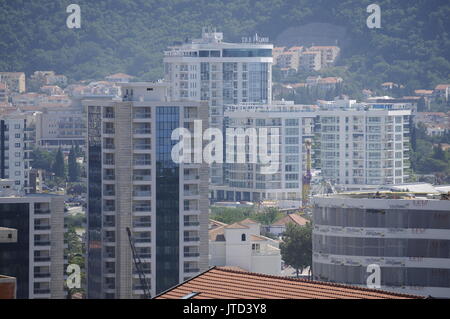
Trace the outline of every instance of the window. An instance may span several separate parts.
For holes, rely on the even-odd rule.
[[[246,234],[242,234],[241,237],[241,241],[246,241]]]

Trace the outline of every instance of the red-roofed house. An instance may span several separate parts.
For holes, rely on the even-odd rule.
[[[436,98],[442,98],[446,101],[450,100],[449,99],[450,88],[450,84],[440,84],[436,86],[433,93]]]
[[[210,221],[210,225],[214,223],[215,227],[210,227],[209,234],[210,265],[219,266],[228,266],[239,267],[245,270],[260,273],[277,275],[281,274],[281,255],[278,242],[270,238],[260,235],[261,225],[250,219],[246,219],[240,222],[228,225],[224,224],[219,224],[215,221]]]
[[[310,221],[305,218],[297,214],[289,214],[284,217],[274,222],[273,224],[269,225],[267,230],[271,233],[278,236],[282,235],[286,230],[288,224],[291,223],[300,226],[304,226]]]

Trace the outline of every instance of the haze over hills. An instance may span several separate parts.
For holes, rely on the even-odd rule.
[[[430,87],[450,80],[450,37],[450,2],[443,0],[397,1],[380,0],[382,29],[370,29],[365,25],[368,14],[365,7],[374,1],[348,0],[297,0],[293,1],[271,0],[167,0],[163,1],[133,0],[79,0],[82,23],[81,29],[67,29],[66,24],[66,8],[73,0],[40,0],[31,2],[23,0],[5,0],[0,2],[0,71],[24,71],[29,75],[36,70],[52,70],[65,74],[73,80],[102,78],[106,74],[121,72],[137,75],[141,80],[155,80],[163,75],[162,54],[164,49],[175,42],[200,36],[202,26],[214,26],[225,35],[225,41],[240,41],[241,37],[252,35],[256,32],[282,44],[285,35],[294,30],[306,30],[311,23],[326,23],[336,30],[344,30],[336,33],[345,44],[336,74],[349,77],[361,86],[372,87],[384,81],[403,83],[412,89]],[[314,41],[314,34],[310,38],[304,37],[307,41]]]

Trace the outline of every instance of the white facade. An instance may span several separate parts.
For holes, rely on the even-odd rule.
[[[81,147],[84,145],[85,134],[84,118],[82,108],[57,108],[59,109],[45,110],[37,114],[36,129],[36,142],[38,146],[47,150],[58,150],[60,147],[64,152],[69,152],[71,148],[77,145]]]
[[[261,167],[268,166],[262,164],[258,157],[257,163],[251,162],[252,149],[254,145],[250,145],[249,141],[245,141],[246,163],[227,163],[227,177],[226,186],[218,187],[213,187],[215,200],[248,201],[258,201],[263,199],[276,200],[301,200],[303,172],[306,168],[306,154],[305,141],[311,141],[314,134],[314,120],[316,116],[315,110],[312,106],[294,104],[280,101],[271,105],[247,103],[228,107],[225,113],[227,129],[253,129],[259,134],[262,129],[267,129],[270,134],[272,128],[279,134],[276,138],[279,147],[278,156],[274,156],[274,165],[279,168],[274,174],[264,174]],[[225,153],[233,152],[239,142],[237,139],[227,139]]]
[[[17,242],[3,243],[0,253],[0,268],[3,274],[16,277],[18,281],[17,292],[19,298],[33,299],[37,298],[41,299],[45,298],[58,299],[65,298],[64,285],[64,245],[64,198],[56,195],[36,194],[23,196],[10,194],[8,195],[0,194],[0,224],[16,229]],[[28,281],[24,277],[24,273],[28,273]],[[2,181],[4,183],[9,181]]]
[[[313,218],[314,222],[313,237],[313,279],[366,286],[368,274],[366,270],[369,264],[378,264],[381,270],[380,281],[381,289],[427,296],[450,298],[450,273],[450,200],[429,199],[423,195],[411,196],[411,194],[383,192],[374,193],[339,194],[330,196],[318,196],[313,198]]]
[[[406,106],[394,104],[372,104],[364,107],[335,110],[337,109],[320,110],[321,154],[321,171],[323,178],[335,184],[348,188],[359,188],[368,185],[398,184],[406,182],[408,175],[409,162],[410,120],[411,112]]]
[[[35,143],[35,122],[36,118],[35,114],[29,113],[22,113],[18,112],[6,115],[0,115],[0,178],[14,180],[15,182],[15,189],[21,191],[26,192],[30,192],[29,174],[31,167],[31,155],[32,147]]]
[[[266,43],[229,43],[223,42],[223,34],[218,32],[207,32],[203,30],[202,38],[177,46],[171,47],[164,52],[165,80],[170,83],[169,96],[171,100],[188,101],[207,101],[210,109],[210,126],[223,129],[223,120],[224,106],[228,104],[235,104],[243,102],[262,102],[267,103],[271,101],[272,79],[271,71],[273,59],[272,54],[273,45]],[[211,183],[216,184],[223,184],[223,166],[214,164],[211,170]]]
[[[88,221],[97,220],[101,223],[88,222],[88,245],[92,247],[88,252],[88,284],[88,298],[141,298],[144,292],[139,277],[134,268],[131,250],[126,228],[131,229],[137,252],[143,264],[144,273],[153,295],[181,282],[208,268],[208,244],[207,240],[208,214],[208,168],[203,164],[175,164],[171,157],[171,146],[177,141],[171,141],[171,133],[175,128],[184,127],[193,131],[194,120],[202,120],[204,130],[208,127],[208,106],[196,101],[172,102],[166,99],[167,85],[162,83],[136,83],[122,84],[122,98],[118,100],[99,99],[82,101],[87,113],[88,140],[86,145],[88,164]],[[169,264],[170,270],[163,270]]]
[[[281,275],[281,255],[278,242],[269,238],[260,235],[260,224],[253,222],[245,222],[237,223],[231,225],[221,226],[210,231],[210,266],[231,266],[238,267],[251,272],[261,273],[271,275]]]

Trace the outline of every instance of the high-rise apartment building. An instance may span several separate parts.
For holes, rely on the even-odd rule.
[[[403,104],[369,104],[364,106],[360,106],[353,108],[339,109],[320,110],[321,153],[321,171],[323,178],[335,184],[344,186],[348,188],[360,188],[366,185],[398,184],[406,182],[408,174],[406,170],[409,166],[409,145],[410,121],[411,111]]]
[[[14,180],[14,184],[15,189],[26,192],[30,192],[29,174],[31,167],[31,155],[32,147],[35,142],[35,115],[31,113],[26,113],[16,112],[11,114],[6,114],[0,115],[0,178]]]
[[[313,279],[339,283],[366,286],[370,275],[379,267],[377,272],[381,289],[404,293],[445,298],[450,298],[450,201],[441,199],[438,194],[432,198],[426,189],[422,194],[397,191],[381,191],[344,193],[326,196],[317,196],[313,198]],[[404,190],[410,188],[410,185],[398,185],[397,189]],[[374,283],[372,278],[369,283]]]
[[[245,201],[259,201],[264,199],[273,200],[301,200],[302,194],[302,180],[306,167],[306,141],[312,142],[314,134],[314,126],[317,113],[317,107],[278,101],[271,104],[257,104],[251,103],[229,106],[225,112],[226,129],[236,130],[243,129],[247,134],[241,142],[236,138],[226,138],[225,154],[239,151],[239,143],[245,142],[245,163],[227,163],[227,181],[225,186],[213,186],[213,199],[218,200]],[[272,161],[276,171],[269,173],[263,173],[263,167],[269,166],[260,161],[261,158],[251,159],[255,154],[254,147],[261,153],[265,143],[269,155],[273,157]],[[253,129],[259,137],[262,129],[266,129],[268,134],[273,134],[274,141],[271,136],[266,142],[260,139],[252,141],[248,135]],[[271,149],[273,142],[278,143],[275,154]]]
[[[0,244],[0,274],[17,278],[17,298],[21,299],[48,298],[65,298],[64,285],[64,202],[63,196],[44,194],[21,195],[13,190],[15,181],[7,180],[0,180],[0,225],[17,230],[17,240]]]
[[[178,163],[171,158],[172,147],[179,141],[171,139],[172,132],[178,128],[186,128],[190,131],[194,131],[194,120],[200,120],[204,129],[208,128],[208,104],[195,101],[170,101],[167,97],[167,84],[161,82],[153,83],[134,82],[121,84],[122,97],[118,99],[92,99],[83,101],[87,116],[87,138],[86,142],[88,173],[87,256],[87,298],[142,298],[144,294],[143,285],[135,268],[127,230],[130,228],[137,254],[142,262],[143,274],[150,286],[152,296],[170,288],[208,268],[208,190],[209,170],[205,163]]]
[[[224,106],[230,104],[237,104],[243,102],[270,103],[272,87],[272,53],[273,45],[265,42],[267,38],[260,38],[256,35],[251,39],[245,38],[242,43],[231,43],[223,42],[223,33],[203,30],[202,37],[180,45],[171,47],[164,52],[165,80],[170,83],[169,94],[170,100],[191,101],[207,101],[210,109],[210,126],[223,129],[223,120]],[[216,184],[223,184],[223,166],[213,164],[211,170],[211,183]]]

